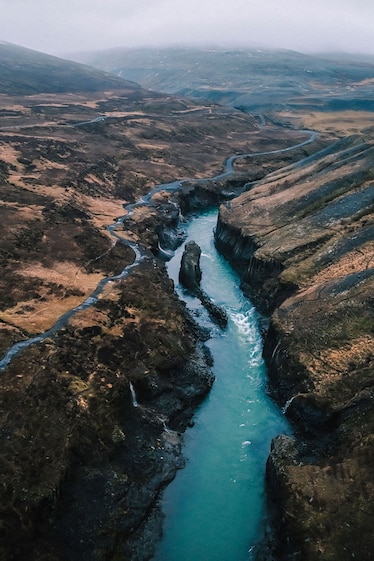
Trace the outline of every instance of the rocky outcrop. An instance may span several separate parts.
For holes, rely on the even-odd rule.
[[[313,561],[319,559],[339,560],[370,559],[374,546],[370,523],[373,518],[373,506],[369,498],[374,490],[373,454],[374,416],[372,394],[374,367],[373,301],[374,277],[373,259],[374,251],[373,209],[374,195],[372,164],[374,146],[369,139],[355,137],[343,140],[296,165],[292,165],[270,175],[249,192],[221,207],[216,233],[216,244],[241,272],[243,288],[263,312],[271,315],[264,345],[264,356],[268,366],[269,390],[293,423],[295,438],[281,436],[274,441],[267,465],[268,492],[276,511],[275,524],[278,541],[273,553],[276,559]]]
[[[228,319],[225,310],[215,304],[201,288],[200,283],[202,276],[200,265],[201,248],[194,241],[190,241],[185,246],[184,252],[182,256],[179,277],[180,283],[199,299],[205,308],[206,308],[213,320],[217,322],[220,327],[225,328],[227,325]]]
[[[280,280],[280,275],[283,267],[280,261],[275,260],[271,257],[265,260],[256,258],[256,251],[259,247],[255,239],[250,236],[244,235],[240,228],[231,223],[226,223],[222,217],[223,211],[221,207],[221,212],[218,218],[215,234],[215,244],[217,248],[235,267],[241,274],[241,287],[243,291],[253,302],[259,311],[266,315],[270,315],[272,311],[285,297],[289,292],[290,294],[297,288],[291,283],[285,283]],[[227,203],[226,208],[230,209],[231,203]]]
[[[189,241],[186,245],[182,256],[179,274],[179,280],[184,287],[190,290],[195,294],[199,292],[202,273],[200,266],[201,248],[193,241]]]

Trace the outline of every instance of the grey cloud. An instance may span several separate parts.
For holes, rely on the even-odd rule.
[[[308,51],[314,51],[330,49],[374,53],[372,30],[374,22],[374,2],[370,0],[272,0],[81,0],[65,0],[59,3],[48,0],[0,0],[0,39],[9,41],[55,54],[77,50],[100,49],[116,46],[167,45],[176,44],[244,46],[256,44],[263,47],[277,47]]]

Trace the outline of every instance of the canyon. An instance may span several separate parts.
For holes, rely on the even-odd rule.
[[[210,333],[200,330],[176,295],[165,268],[165,259],[183,240],[183,218],[208,206],[221,204],[215,243],[240,273],[242,288],[263,315],[264,354],[269,370],[269,391],[291,421],[295,434],[274,439],[268,462],[266,478],[274,512],[272,532],[260,552],[263,559],[369,559],[372,551],[373,431],[372,385],[373,375],[373,118],[370,107],[344,113],[292,107],[259,115],[204,99],[152,92],[136,84],[51,57],[43,58],[43,74],[37,74],[38,54],[7,45],[0,45],[3,68],[0,101],[0,180],[2,217],[0,304],[1,351],[50,329],[63,314],[85,301],[103,278],[117,275],[136,258],[127,240],[141,246],[144,258],[127,276],[109,282],[93,305],[76,313],[53,336],[18,353],[0,373],[2,468],[0,558],[10,560],[151,559],[161,529],[160,495],[183,465],[182,436],[194,412],[215,382],[205,342]],[[34,72],[16,80],[9,86],[14,57]],[[239,153],[230,176],[221,175],[225,159]],[[307,134],[304,129],[312,125],[319,131],[313,143],[301,146]],[[63,71],[66,78],[51,89],[49,75]],[[364,98],[372,80],[370,66],[363,84]],[[176,190],[154,188],[177,180],[181,182]],[[124,206],[144,200],[130,215]],[[76,73],[84,70],[86,78],[77,85]],[[106,227],[114,223],[115,240]],[[275,152],[297,144],[295,150]]]
[[[372,405],[373,343],[373,227],[372,216],[374,197],[372,173],[373,143],[360,137],[340,141],[303,161],[270,174],[250,191],[221,207],[216,234],[217,246],[241,272],[242,287],[265,315],[271,317],[264,344],[264,355],[269,371],[269,391],[282,407],[296,429],[295,438],[280,436],[274,440],[267,467],[267,478],[270,497],[278,507],[276,524],[278,533],[280,558],[325,559],[370,558],[373,547],[370,525],[373,513],[370,499],[373,489],[373,410]]]

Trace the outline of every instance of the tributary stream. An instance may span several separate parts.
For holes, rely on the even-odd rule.
[[[169,274],[174,281],[178,292],[200,324],[211,327],[212,335],[207,343],[214,360],[213,370],[216,380],[209,395],[195,415],[193,428],[186,431],[184,442],[184,453],[187,459],[186,467],[180,471],[164,493],[163,510],[165,514],[164,534],[156,553],[155,561],[249,561],[254,544],[261,534],[266,518],[264,487],[265,464],[270,448],[271,439],[279,433],[289,432],[285,418],[266,393],[266,370],[262,357],[262,339],[259,331],[256,311],[240,290],[238,277],[223,257],[219,255],[214,246],[213,231],[217,218],[217,211],[208,211],[190,220],[187,228],[188,240],[194,239],[201,247],[202,288],[215,302],[226,310],[229,318],[227,330],[212,326],[207,314],[197,299],[188,295],[178,284],[178,275],[183,246],[177,250],[168,265]]]

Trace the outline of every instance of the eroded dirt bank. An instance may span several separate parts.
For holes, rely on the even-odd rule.
[[[373,433],[373,344],[374,232],[373,219],[374,185],[373,169],[374,147],[372,138],[356,137],[344,139],[299,164],[292,165],[272,174],[250,191],[221,207],[216,234],[216,245],[242,273],[243,289],[270,320],[263,351],[269,368],[269,390],[294,424],[295,438],[279,437],[274,440],[267,468],[268,492],[276,510],[275,525],[278,541],[272,552],[275,558],[285,560],[325,560],[372,559],[374,548],[372,529],[374,480]]]

